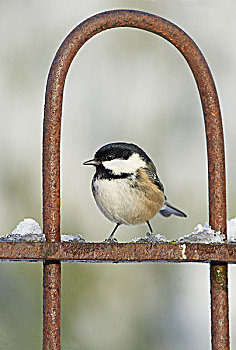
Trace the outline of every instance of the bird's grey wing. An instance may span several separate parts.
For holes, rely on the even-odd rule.
[[[149,178],[158,188],[159,189],[164,193],[164,187],[159,178],[156,172],[156,170],[154,166],[153,167],[146,169],[146,172]]]
[[[165,202],[165,205],[161,208],[159,212],[162,216],[167,217],[168,217],[173,214],[174,215],[181,217],[187,217],[187,215],[185,213],[178,209],[174,207],[170,204],[167,202]]]
[[[164,194],[164,198],[165,196],[165,202],[163,206],[159,211],[159,212],[162,216],[167,217],[171,216],[172,214],[178,216],[183,217],[187,217],[187,215],[185,213],[178,209],[173,206],[166,201],[167,197]],[[155,184],[158,188],[160,190],[164,193],[164,187],[159,178],[156,172],[156,169],[154,163],[150,164],[148,168],[144,169],[146,170],[146,173],[153,184]]]

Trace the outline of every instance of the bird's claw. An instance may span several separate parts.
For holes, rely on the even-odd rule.
[[[156,234],[156,235],[152,233],[148,232],[147,231],[145,239],[150,243],[151,243],[151,245],[158,243],[160,243],[167,242],[167,238],[164,236],[160,234]]]
[[[116,238],[112,238],[108,237],[108,238],[104,240],[104,243],[115,244],[113,243],[118,243],[118,240]]]

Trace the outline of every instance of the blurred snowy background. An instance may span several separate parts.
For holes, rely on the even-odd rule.
[[[137,143],[148,153],[156,165],[170,202],[189,214],[187,219],[157,217],[151,221],[155,231],[172,239],[191,232],[196,224],[207,222],[207,163],[203,119],[198,93],[190,70],[178,51],[167,42],[157,36],[135,29],[117,29],[104,32],[91,39],[80,51],[73,63],[66,82],[64,98],[62,146],[62,232],[66,234],[81,234],[88,241],[100,241],[107,237],[113,226],[99,211],[92,197],[90,184],[94,169],[82,167],[82,162],[90,158],[101,145],[114,141],[127,141]],[[235,151],[236,147],[235,129],[236,59],[236,1],[170,0],[95,0],[80,2],[74,0],[28,1],[0,0],[1,51],[0,56],[0,101],[1,105],[0,170],[0,231],[2,235],[11,232],[20,220],[30,216],[41,224],[41,147],[44,97],[47,75],[54,55],[65,36],[79,23],[95,13],[116,8],[128,8],[148,11],[173,21],[183,29],[196,41],[209,63],[218,89],[224,121],[227,166],[228,218],[236,217]],[[210,339],[208,266],[199,264],[117,264],[63,264],[62,311],[62,350],[120,349],[125,350],[189,350],[210,349]],[[0,275],[0,348],[13,350],[41,348],[42,266],[36,263],[1,263]],[[119,229],[117,235],[118,241],[129,241],[134,236],[145,236],[146,226]],[[235,267],[230,267],[230,295],[236,295]],[[236,327],[236,302],[231,298],[231,329]],[[232,348],[236,348],[236,334],[232,335]]]

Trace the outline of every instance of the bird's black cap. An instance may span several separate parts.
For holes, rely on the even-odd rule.
[[[132,154],[137,153],[141,156],[140,157],[148,163],[152,163],[151,159],[147,156],[147,155],[141,148],[134,144],[132,143],[118,142],[116,143],[110,143],[103,146],[97,151],[94,158],[97,160],[102,161],[116,159],[128,159]]]

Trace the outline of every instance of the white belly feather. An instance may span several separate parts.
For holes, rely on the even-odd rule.
[[[114,179],[110,181],[109,179],[94,179],[92,186],[94,197],[99,208],[108,219],[114,222],[122,224],[131,224],[133,225],[143,223],[151,219],[159,210],[163,203],[161,204],[152,200],[150,201],[145,194],[140,191],[137,187],[130,186],[130,179]]]

